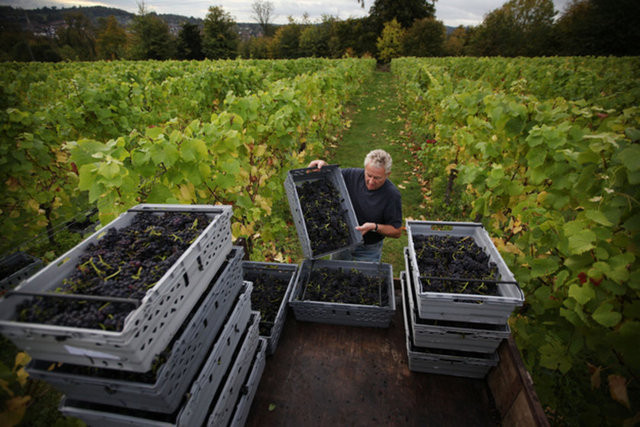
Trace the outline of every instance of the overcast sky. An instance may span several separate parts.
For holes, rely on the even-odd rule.
[[[357,0],[296,0],[292,1],[270,0],[274,7],[272,23],[283,24],[288,22],[289,15],[299,22],[306,11],[311,22],[318,22],[323,15],[329,15],[343,19],[366,16],[374,0],[366,0],[364,9],[359,5]],[[254,0],[145,0],[145,4],[148,10],[154,11],[160,14],[167,13],[204,18],[209,6],[220,6],[234,18],[236,22],[257,22],[252,17],[251,6]],[[477,25],[482,22],[484,15],[504,4],[506,0],[439,0],[436,4],[436,18],[448,26],[469,25]],[[135,13],[138,9],[138,1],[134,0],[0,0],[0,5],[9,5],[26,9],[39,8],[45,6],[69,7],[76,6],[105,6],[118,8]],[[570,0],[553,0],[556,10],[561,12]]]

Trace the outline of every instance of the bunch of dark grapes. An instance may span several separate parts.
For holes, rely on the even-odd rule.
[[[347,210],[342,208],[341,204],[344,200],[335,186],[327,178],[304,182],[298,189],[299,199],[309,238],[312,251],[316,253],[324,253],[348,246],[350,242],[350,232],[347,219]]]
[[[73,273],[63,281],[57,292],[68,294],[91,295],[141,300],[149,289],[153,287],[207,226],[210,220],[205,214],[172,212],[163,214],[141,213],[136,214],[130,225],[119,229],[112,228],[95,243],[90,244],[81,256]],[[135,308],[133,304],[110,302],[100,302],[52,297],[38,298],[23,303],[19,308],[19,321],[119,331],[123,329],[125,316]]]
[[[422,283],[427,283],[429,287],[428,291],[439,292],[489,295],[497,294],[496,283],[481,281],[485,280],[495,280],[498,273],[497,266],[491,261],[489,257],[474,241],[472,237],[468,236],[463,237],[440,235],[417,235],[412,237],[420,276],[427,276],[449,278],[474,279],[473,281],[457,280],[420,279]]]
[[[275,320],[291,279],[290,275],[274,274],[268,271],[248,271],[243,274],[243,279],[253,283],[253,289],[251,295],[251,305],[253,310],[258,310],[261,314],[261,320],[259,326],[259,333],[263,336],[270,336]]]
[[[379,306],[385,306],[389,304],[389,297],[387,288],[384,277],[369,276],[355,269],[343,269],[319,268],[311,271],[304,293],[304,299],[312,301],[329,302],[366,305]]]

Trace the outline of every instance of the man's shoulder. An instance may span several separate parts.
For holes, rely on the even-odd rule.
[[[387,179],[386,183],[385,184],[385,188],[386,192],[392,196],[392,197],[400,199],[401,198],[401,194],[399,190],[391,180]]]

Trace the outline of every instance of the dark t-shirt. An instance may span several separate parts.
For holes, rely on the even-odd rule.
[[[402,217],[401,196],[399,191],[388,178],[379,189],[371,191],[367,189],[364,176],[364,169],[360,168],[346,168],[341,170],[359,225],[368,222],[373,222],[379,224],[388,224],[400,229],[402,225]],[[365,244],[377,243],[385,237],[375,232],[371,231],[363,235]]]

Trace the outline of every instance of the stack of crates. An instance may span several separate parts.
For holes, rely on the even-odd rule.
[[[483,378],[499,361],[497,349],[502,340],[508,338],[510,334],[508,319],[512,311],[524,303],[524,296],[513,275],[498,252],[481,223],[418,221],[406,220],[409,247],[404,249],[405,269],[401,274],[403,313],[404,317],[409,368],[413,371],[477,378]],[[486,253],[498,269],[498,276],[495,282],[499,295],[454,294],[430,291],[425,278],[419,270],[414,245],[414,236],[432,235],[470,237]]]
[[[143,205],[132,208],[0,299],[0,331],[33,358],[26,369],[32,377],[47,381],[65,394],[60,406],[61,413],[82,419],[89,425],[221,425],[243,425],[264,367],[266,344],[258,335],[259,313],[251,310],[252,284],[242,279],[243,248],[231,245],[231,207],[204,205]],[[166,212],[188,212],[205,214],[211,221],[184,253],[148,291],[135,310],[128,314],[122,330],[115,332],[17,321],[19,304],[35,296],[53,292],[71,272],[87,246],[98,241],[110,228],[118,229],[129,225],[136,215],[160,215]]]
[[[301,265],[296,282],[290,296],[289,303],[297,320],[303,321],[367,327],[388,327],[395,313],[395,296],[393,288],[393,273],[391,264],[320,259],[340,251],[352,248],[362,243],[363,237],[356,228],[358,224],[348,191],[340,169],[337,165],[328,165],[321,168],[312,168],[294,169],[289,172],[284,184],[290,208],[305,259]],[[298,190],[304,183],[327,179],[339,191],[341,208],[348,213],[346,220],[350,233],[348,245],[325,252],[314,252],[303,215]],[[381,296],[380,306],[314,301],[305,298],[305,288],[313,271],[323,268],[334,270],[356,270],[365,276],[384,279],[379,292]],[[386,294],[386,303],[381,297]]]

